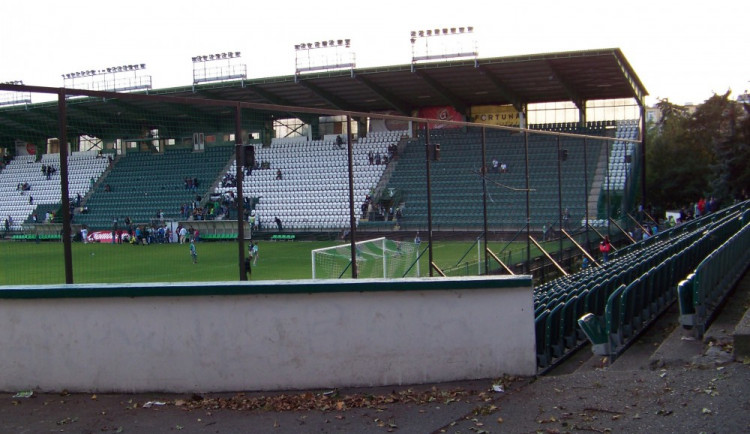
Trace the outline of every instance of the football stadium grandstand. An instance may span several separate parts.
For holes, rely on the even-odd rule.
[[[0,144],[6,156],[0,175],[0,217],[5,223],[4,238],[22,240],[50,233],[67,244],[79,229],[110,231],[114,220],[149,226],[203,224],[216,239],[235,239],[240,245],[249,239],[314,239],[322,235],[356,240],[375,234],[405,240],[422,231],[427,237],[527,242],[552,238],[560,241],[557,260],[545,251],[533,258],[529,247],[524,258],[504,265],[501,252],[484,252],[484,274],[523,272],[536,278],[533,293],[537,366],[544,371],[590,341],[594,353],[615,359],[660,314],[679,299],[682,325],[702,331],[732,284],[747,268],[748,203],[735,204],[672,228],[646,212],[644,115],[646,90],[619,49],[611,49],[322,72],[307,75],[215,82],[138,94],[1,84],[0,91],[58,94],[59,102],[0,106]],[[536,122],[531,105],[568,101],[576,112],[575,121]],[[631,99],[633,114],[614,119],[602,111],[587,108],[587,101]],[[472,111],[488,105],[498,115],[512,111],[514,122],[482,122]],[[616,250],[604,264],[596,248],[601,238],[610,237]],[[709,288],[699,276],[730,276]],[[70,154],[59,154],[57,142],[69,142]],[[284,127],[289,118],[301,122],[302,128]],[[245,276],[243,258],[237,264]]]

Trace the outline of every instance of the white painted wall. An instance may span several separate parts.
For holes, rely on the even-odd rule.
[[[330,293],[104,298],[0,299],[0,390],[12,391],[32,389],[40,391],[137,392],[145,391],[204,392],[410,384],[497,377],[502,374],[533,375],[536,370],[532,293],[530,286],[514,288]]]

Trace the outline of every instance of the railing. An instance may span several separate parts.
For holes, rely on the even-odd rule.
[[[700,263],[693,273],[680,283],[677,288],[680,312],[679,322],[684,328],[694,330],[696,337],[702,338],[705,331],[715,315],[717,310],[736,283],[742,276],[750,263],[750,225],[746,224],[742,229],[713,252]]]

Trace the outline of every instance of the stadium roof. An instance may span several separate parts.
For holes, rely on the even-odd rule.
[[[632,98],[642,104],[648,93],[619,48],[516,56],[398,65],[211,83],[192,86],[150,90],[148,94],[168,96],[302,107],[315,109],[363,112],[388,112],[411,116],[415,110],[426,107],[451,106],[461,113],[467,113],[472,105],[513,105],[520,111],[526,104],[571,101],[580,108],[585,101]],[[113,104],[98,98],[86,98],[77,101],[68,114],[71,124],[90,124],[92,131],[75,131],[71,133],[101,137],[96,126],[122,116],[133,117],[132,122],[147,125],[149,116],[156,118],[186,115],[180,107],[159,101],[137,100]],[[25,106],[0,107],[0,144],[16,138],[28,140],[31,136],[55,137],[57,103],[38,103]],[[227,107],[206,106],[198,108],[198,117],[206,119],[227,118]],[[289,118],[288,110],[267,113],[273,118]],[[76,123],[76,116],[86,117],[85,122]],[[216,125],[224,123],[207,121],[205,125]]]

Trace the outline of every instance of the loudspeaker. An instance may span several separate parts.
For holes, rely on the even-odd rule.
[[[243,154],[243,165],[246,167],[254,167],[255,165],[255,161],[254,146],[250,145],[247,145],[243,147],[244,156]]]

